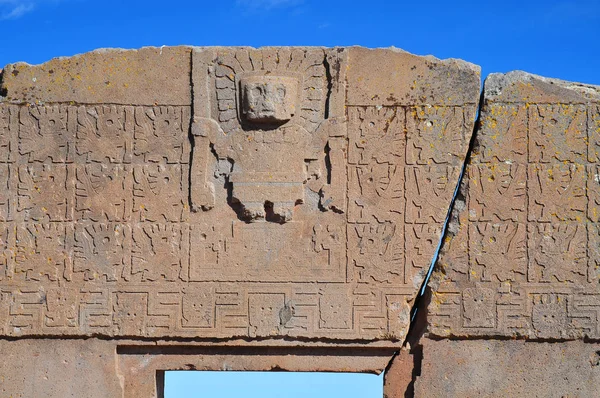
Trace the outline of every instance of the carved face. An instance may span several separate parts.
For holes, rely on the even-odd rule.
[[[298,80],[290,77],[272,76],[254,76],[241,79],[242,101],[242,109],[244,117],[250,122],[259,123],[270,123],[281,124],[286,122],[294,116],[297,98]]]

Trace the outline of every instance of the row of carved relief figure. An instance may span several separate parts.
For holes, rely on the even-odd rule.
[[[190,150],[188,135],[190,120],[190,108],[168,106],[146,107],[117,106],[113,105],[78,107],[65,105],[21,107],[4,105],[0,107],[0,162],[25,162],[81,163],[105,162],[114,163],[143,163],[150,162],[173,163],[188,163]]]

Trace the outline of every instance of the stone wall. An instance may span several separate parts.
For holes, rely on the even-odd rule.
[[[396,49],[160,47],[136,50],[100,50],[35,66],[20,63],[5,66],[0,80],[0,346],[8,358],[23,358],[19,367],[7,360],[0,368],[0,393],[5,396],[160,397],[165,370],[282,370],[380,372],[386,369],[386,396],[538,396],[540,390],[527,380],[551,380],[554,373],[568,378],[559,389],[543,383],[549,394],[590,396],[597,376],[594,340],[598,336],[598,211],[597,144],[600,134],[600,89],[516,72],[488,77],[480,105],[480,68],[464,61],[419,57]],[[512,384],[529,362],[542,363],[562,355],[569,363],[554,363],[553,371]],[[425,296],[420,294],[441,240],[443,245]],[[65,372],[82,376],[67,386],[59,375]],[[453,195],[464,171],[456,202]]]

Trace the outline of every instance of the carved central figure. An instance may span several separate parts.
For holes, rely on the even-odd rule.
[[[345,166],[346,128],[345,117],[329,111],[327,99],[327,79],[323,52],[316,50],[287,57],[274,57],[275,61],[292,60],[287,67],[272,65],[268,67],[257,59],[242,68],[239,59],[226,56],[218,59],[214,79],[216,105],[211,109],[203,109],[203,114],[195,114],[191,133],[195,136],[191,194],[193,208],[208,210],[214,206],[214,189],[211,185],[209,146],[222,165],[229,164],[224,171],[222,166],[217,173],[227,179],[230,189],[228,199],[240,219],[246,222],[265,221],[284,223],[291,220],[296,207],[304,203],[307,191],[313,192],[320,200],[310,203],[318,213],[331,209],[344,212],[346,181]],[[245,53],[243,49],[236,57],[243,59]]]
[[[258,129],[246,130],[217,140],[215,148],[218,154],[233,160],[233,170],[229,177],[232,188],[232,200],[237,201],[243,206],[244,215],[249,221],[265,219],[269,215],[282,222],[291,220],[294,206],[304,201],[304,182],[306,178],[304,170],[305,159],[316,159],[316,155],[307,153],[303,156],[291,156],[294,152],[310,147],[311,135],[302,127],[289,122],[294,115],[297,101],[297,79],[277,76],[251,76],[240,80],[242,122],[252,127],[256,122]]]

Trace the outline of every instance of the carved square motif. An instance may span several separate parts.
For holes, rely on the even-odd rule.
[[[535,224],[529,223],[528,228],[528,251],[529,261],[528,280],[532,282],[553,283],[586,283],[588,274],[587,251],[588,237],[585,224],[569,223],[545,224],[541,223]]]
[[[133,204],[133,178],[130,166],[99,164],[87,164],[85,165],[77,165],[76,172],[76,203],[75,208],[78,220],[89,220],[98,222],[107,221],[111,222],[118,221],[130,221]]]
[[[189,159],[189,139],[188,135],[190,116],[190,109],[186,107],[162,106],[158,107],[135,107],[134,154],[141,157],[144,162],[187,163]]]
[[[59,163],[71,161],[70,150],[75,137],[75,131],[69,131],[69,118],[76,118],[75,108],[59,105],[47,107],[43,106],[22,107],[20,111],[19,138],[19,153],[23,156],[30,162],[36,161],[39,162],[49,161]]]
[[[249,332],[251,336],[265,336],[280,335],[281,326],[285,324],[289,319],[289,314],[285,314],[285,294],[272,294],[254,293],[248,295]]]
[[[14,260],[14,251],[9,249],[9,248],[15,247],[15,235],[13,225],[2,223],[0,226],[0,281],[1,281],[7,278],[12,278],[14,270],[13,268]]]
[[[600,282],[600,225],[597,223],[589,223],[588,226],[588,282],[592,283],[596,283]]]
[[[15,170],[16,166],[9,166],[9,164],[0,164],[0,221],[7,221],[11,220],[13,216],[12,214],[15,210],[15,203],[13,178],[11,178],[11,169]]]
[[[202,289],[204,290],[198,291],[185,292],[182,296],[182,328],[209,328],[214,327],[215,301],[215,296],[213,290]]]
[[[134,118],[133,113],[133,107],[120,107],[113,105],[106,105],[102,106],[90,107],[81,106],[77,110],[76,154],[88,162],[94,162],[127,163],[131,162]]]
[[[525,281],[527,272],[527,233],[525,224],[515,223],[470,223],[469,228],[469,256],[470,260],[469,275],[469,280],[487,282],[498,281],[502,282],[509,281]]]
[[[477,133],[477,145],[474,151],[476,155],[472,157],[473,163],[488,163],[492,162],[497,163],[508,162],[525,164],[527,161],[527,108],[523,105],[492,105],[486,105],[487,111],[482,116],[480,121],[481,126]]]
[[[441,165],[434,166],[421,166],[407,167],[405,171],[406,184],[406,208],[405,219],[407,223],[416,223],[420,224],[435,223],[443,224],[448,211],[448,206],[453,196],[460,173],[460,167]]]
[[[586,130],[587,120],[585,107],[578,105],[553,104],[551,105],[538,105],[529,107],[529,161],[543,163],[556,162],[585,162],[587,158],[587,135]]]
[[[565,163],[567,164],[530,164],[529,168],[527,190],[528,188],[528,220],[542,222],[573,221],[585,221],[588,204],[586,194],[586,171],[583,165]]]
[[[457,166],[461,165],[467,148],[465,125],[465,116],[462,107],[443,107],[421,106],[408,109],[406,120],[407,129],[406,164],[411,165],[444,164],[449,164]]]
[[[587,176],[587,195],[588,201],[587,206],[587,211],[588,219],[594,222],[600,221],[600,165],[593,164],[586,166]]]
[[[588,133],[589,143],[588,154],[588,158],[590,162],[598,162],[600,159],[600,105],[596,104],[591,104],[588,108]]]
[[[62,328],[69,327],[73,328],[78,326],[79,308],[79,293],[78,289],[64,288],[58,289],[49,289],[46,293],[46,305],[44,311],[44,326],[52,328]]]
[[[527,207],[527,165],[514,163],[514,164],[497,163],[492,165],[472,165],[467,169],[468,187],[468,212],[470,221],[499,222],[508,221],[525,222]]]
[[[73,233],[71,225],[60,223],[52,223],[50,224],[28,224],[17,226],[16,232],[15,276],[23,275],[25,280],[39,281],[44,280],[54,281],[63,280],[72,280],[72,266],[71,239]]]
[[[186,220],[189,213],[188,196],[188,165],[147,164],[134,167],[133,211],[138,214],[141,221],[162,222],[178,222]]]
[[[17,213],[14,217],[21,220],[50,221],[69,221],[73,220],[75,181],[75,176],[71,165],[30,164],[18,166]]]
[[[557,294],[535,294],[532,298],[533,305],[532,312],[532,323],[536,337],[541,338],[547,338],[568,337],[570,330],[569,319],[567,311],[567,306],[569,298],[565,295]]]
[[[148,293],[128,292],[119,292],[114,294],[113,303],[112,322],[119,334],[125,336],[145,336],[147,332],[147,327],[149,323]]]
[[[77,273],[82,273],[84,281],[95,280],[114,282],[124,278],[128,279],[131,266],[131,229],[129,225],[119,224],[105,224],[96,223],[92,224],[77,224],[75,228],[73,271]]]
[[[378,107],[348,107],[348,130],[349,144],[348,163],[355,165],[368,165],[378,163],[386,163],[404,166],[403,160],[406,144],[405,121],[405,112],[403,108]]]
[[[404,231],[401,224],[385,223],[373,223],[371,224],[358,224],[349,226],[348,237],[348,247],[351,248],[348,252],[350,264],[350,271],[354,276],[354,280],[365,282],[396,283],[404,283]]]
[[[352,316],[353,312],[353,306],[352,297],[349,295],[346,287],[337,288],[330,286],[320,291],[319,296],[319,329],[353,329],[353,323]]]
[[[495,327],[496,315],[495,291],[493,289],[481,287],[475,287],[465,288],[462,293],[463,317],[463,326],[470,328],[491,328]]]
[[[144,223],[135,225],[133,229],[132,262],[131,272],[133,280],[150,281],[164,280],[172,282],[180,279],[187,280],[189,264],[189,230],[186,225],[178,224],[156,224]]]
[[[401,220],[404,207],[404,167],[391,163],[374,163],[369,165],[352,167],[349,168],[348,217],[350,222],[368,223]]]

